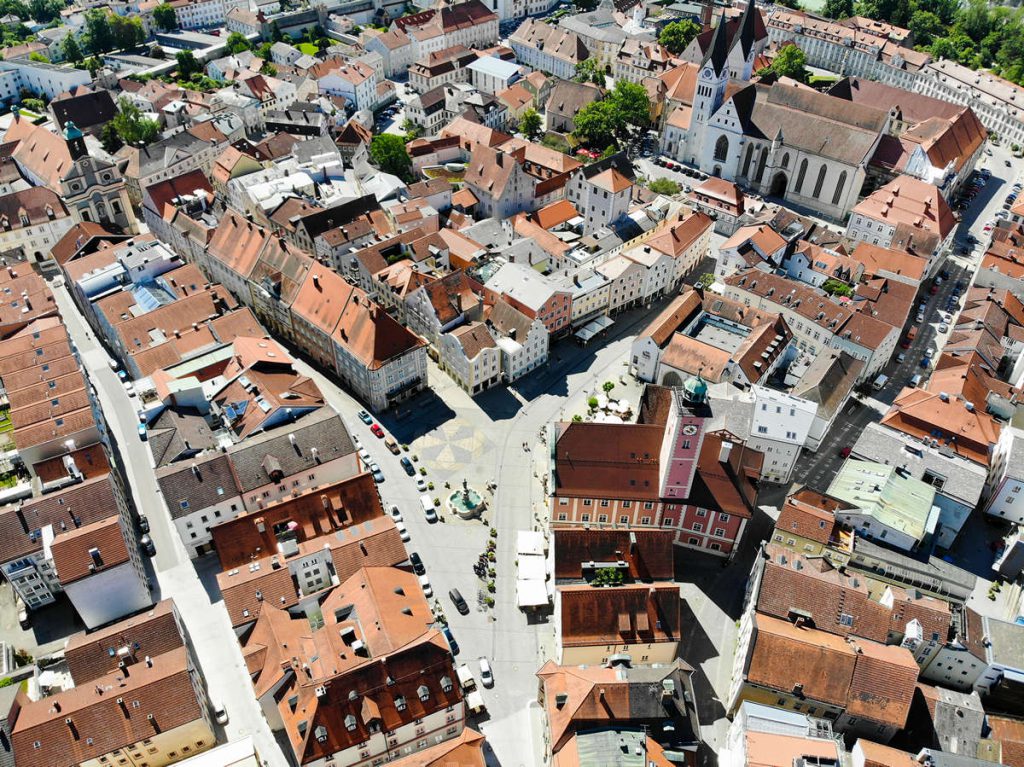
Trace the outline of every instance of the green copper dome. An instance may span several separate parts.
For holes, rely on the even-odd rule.
[[[73,121],[69,120],[65,125],[63,134],[65,139],[69,141],[83,138],[83,133],[76,126]]]
[[[684,394],[688,401],[696,403],[705,402],[708,391],[708,386],[706,382],[699,374],[686,380],[683,385]]]

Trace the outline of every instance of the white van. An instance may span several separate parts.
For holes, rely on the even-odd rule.
[[[433,500],[426,494],[422,494],[420,497],[421,504],[426,518],[428,522],[434,522],[438,519]]]

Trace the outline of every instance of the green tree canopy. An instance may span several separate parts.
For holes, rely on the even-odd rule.
[[[405,143],[400,136],[389,134],[379,134],[372,139],[370,150],[371,160],[383,171],[408,180],[412,163],[405,146]]]
[[[780,77],[788,77],[804,83],[807,79],[808,73],[805,67],[806,57],[803,51],[796,45],[790,44],[785,46],[779,51],[771,65],[762,70],[758,73],[773,72]]]
[[[854,15],[854,5],[853,0],[826,0],[822,10],[822,14],[827,17],[833,19],[845,19]]]
[[[68,34],[63,40],[61,44],[61,48],[64,59],[73,64],[78,64],[82,62],[83,58],[83,53],[74,34]]]
[[[584,83],[589,82],[602,87],[605,85],[605,74],[603,69],[595,58],[588,58],[579,63],[576,67],[574,81]]]
[[[667,178],[658,178],[648,184],[648,188],[654,193],[666,195],[673,195],[678,194],[681,189],[680,183]]]
[[[114,48],[114,37],[109,21],[109,14],[105,10],[97,9],[90,9],[84,13],[85,27],[83,35],[89,50],[94,55],[107,52]]]
[[[174,9],[169,3],[161,3],[154,8],[153,13],[153,19],[157,26],[166,31],[176,29],[178,25],[176,14]]]
[[[240,33],[236,32],[231,32],[227,39],[226,46],[229,53],[236,54],[245,51],[250,50],[252,46],[246,37]]]
[[[662,29],[658,39],[660,44],[673,54],[680,54],[700,32],[701,28],[698,24],[689,19],[684,19],[679,21],[669,23]]]
[[[542,118],[534,109],[529,108],[524,112],[519,124],[519,129],[521,133],[529,139],[535,138],[540,132],[542,128]]]
[[[33,19],[42,23],[48,23],[58,18],[62,10],[66,7],[65,3],[60,0],[31,0],[28,4],[28,11]]]
[[[109,19],[109,24],[115,48],[122,49],[129,49],[139,46],[145,39],[145,34],[140,17],[124,17],[112,14]]]
[[[650,105],[646,90],[640,85],[620,80],[605,99],[589,104],[579,111],[574,120],[576,128],[575,135],[593,146],[617,146],[632,131],[639,129],[646,129],[650,121]]]
[[[187,79],[196,74],[202,74],[203,70],[202,66],[191,50],[183,50],[176,53],[177,69],[177,74],[179,78]]]
[[[114,117],[104,128],[101,137],[104,147],[108,151],[116,151],[123,143],[135,146],[148,144],[155,140],[159,134],[159,124],[154,120],[146,118],[142,113],[138,106],[126,98],[119,100],[118,112]]]

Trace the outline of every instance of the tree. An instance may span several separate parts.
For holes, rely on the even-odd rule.
[[[177,17],[174,9],[170,4],[162,3],[153,8],[153,19],[157,26],[166,31],[172,30],[178,27]]]
[[[260,69],[261,74],[272,77],[276,76],[279,73],[275,65],[269,61],[264,61]]]
[[[269,42],[263,42],[256,50],[256,56],[268,62],[271,58],[271,50],[273,43]]]
[[[100,136],[101,145],[106,152],[113,154],[117,152],[124,144],[117,132],[112,120],[105,125],[101,131]]]
[[[389,134],[379,134],[372,139],[370,150],[370,156],[374,163],[384,172],[392,174],[401,178],[408,178],[412,162],[405,147],[405,143],[400,136]]]
[[[45,63],[49,63],[49,59],[41,53],[37,51],[30,53],[29,60],[33,61]]]
[[[162,60],[166,58],[166,53],[162,46],[158,45],[154,45],[150,51],[150,56],[155,59],[159,59]]]
[[[196,74],[201,74],[203,70],[201,65],[191,50],[183,50],[176,53],[177,69],[178,78],[187,79]]]
[[[947,29],[938,15],[930,11],[916,10],[911,17],[908,28],[914,34],[915,44],[922,46],[930,45],[934,39],[943,35]]]
[[[677,182],[667,178],[658,178],[648,184],[648,188],[653,192],[669,196],[678,194],[681,188]]]
[[[534,109],[529,108],[524,112],[519,124],[519,131],[527,138],[532,140],[539,134],[542,128],[542,118]]]
[[[576,128],[575,135],[592,145],[608,147],[619,144],[621,139],[627,138],[631,130],[646,129],[650,121],[650,105],[646,91],[642,86],[624,81],[619,81],[605,99],[589,104],[579,111],[574,120]]]
[[[701,28],[698,24],[689,19],[669,23],[662,30],[658,39],[659,43],[667,49],[671,54],[680,54],[700,32]]]
[[[605,84],[605,73],[596,59],[588,58],[579,63],[576,67],[574,81],[584,83],[589,82],[603,87]]]
[[[73,64],[78,64],[82,62],[83,58],[83,53],[74,34],[69,33],[63,40],[61,44],[61,48],[64,59]]]
[[[67,6],[59,0],[31,0],[28,4],[28,11],[33,19],[42,23],[48,23],[58,18],[61,11]]]
[[[821,13],[828,18],[841,20],[853,16],[854,12],[854,5],[853,0],[826,0]]]
[[[102,63],[96,56],[92,56],[83,62],[85,67],[89,71],[91,76],[95,78],[100,69],[103,67]]]
[[[227,49],[230,54],[237,54],[244,51],[251,50],[251,44],[245,36],[237,32],[231,32],[227,39],[226,45]]]
[[[159,134],[159,125],[156,121],[144,117],[139,107],[128,99],[122,98],[119,102],[119,111],[110,122],[117,135],[123,143],[134,146],[150,144]]]
[[[783,47],[776,56],[769,68],[779,77],[788,77],[801,82],[805,81],[808,74],[805,67],[806,57],[803,51],[796,45],[790,44]]]
[[[275,20],[271,22],[270,33],[272,43],[273,42],[280,42],[284,40],[285,36],[280,28],[279,23]]]
[[[92,9],[85,12],[85,29],[83,35],[89,50],[94,55],[107,52],[114,48],[114,40],[107,11],[98,9]]]
[[[141,20],[137,17],[123,17],[116,15],[110,15],[109,24],[114,45],[117,49],[132,49],[141,44],[146,39]]]
[[[822,285],[822,289],[831,295],[852,296],[854,292],[852,288],[846,283],[834,278],[828,278]]]
[[[609,393],[615,387],[615,383],[612,381],[606,381],[602,384],[602,388],[604,392]]]
[[[21,103],[24,108],[37,114],[45,113],[46,105],[42,99],[36,98],[24,98]]]

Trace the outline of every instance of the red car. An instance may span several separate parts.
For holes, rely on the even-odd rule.
[[[930,294],[933,295],[938,294],[939,290],[938,286],[933,284],[930,289]]]
[[[851,447],[847,446],[842,448],[839,452],[840,457],[845,458],[849,457],[852,451]]]
[[[378,423],[374,423],[370,428],[371,432],[378,438],[384,438],[385,435],[383,430]]]

